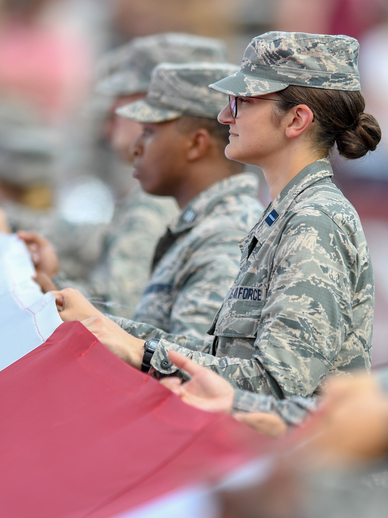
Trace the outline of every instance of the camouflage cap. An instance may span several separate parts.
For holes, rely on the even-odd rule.
[[[227,94],[239,96],[254,96],[272,93],[285,89],[289,85],[327,89],[342,90],[360,90],[360,79],[357,65],[359,48],[358,40],[350,37],[341,35],[328,35],[288,32],[277,32],[271,31],[252,39],[244,53],[240,71],[209,86],[214,89]]]
[[[219,112],[225,105],[225,96],[208,88],[209,82],[215,81],[238,70],[238,67],[232,64],[194,63],[179,65],[168,63],[164,63],[157,66],[153,71],[149,90],[145,99],[119,108],[116,113],[124,117],[143,123],[154,123],[172,120],[185,115],[199,116],[208,118],[216,119]]]
[[[150,36],[136,38],[130,43],[108,54],[100,66],[100,80],[98,80],[96,88],[97,92],[107,95],[128,95],[147,91],[151,78],[151,74],[154,67],[162,62],[180,63],[195,62],[225,62],[227,58],[227,46],[222,40],[181,33],[163,33]]]

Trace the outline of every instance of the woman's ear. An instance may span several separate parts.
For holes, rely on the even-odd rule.
[[[286,136],[289,138],[294,138],[300,136],[310,125],[314,121],[314,116],[312,111],[307,105],[298,105],[291,109],[288,113],[289,117],[288,122],[285,129]]]
[[[188,134],[189,139],[188,142],[188,146],[186,155],[188,162],[194,161],[200,158],[205,155],[209,147],[210,141],[210,135],[208,131],[204,128],[200,128]]]

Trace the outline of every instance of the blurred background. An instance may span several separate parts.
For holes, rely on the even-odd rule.
[[[229,49],[229,61],[239,64],[245,47],[252,37],[269,30],[279,30],[350,35],[360,40],[360,67],[362,87],[369,112],[376,116],[383,130],[383,140],[374,153],[358,161],[347,161],[334,156],[335,181],[359,212],[370,248],[376,278],[376,303],[373,364],[377,365],[388,362],[388,269],[386,265],[388,248],[388,0],[72,0],[0,0],[0,205],[14,204],[31,217],[54,212],[74,226],[88,224],[97,230],[110,223],[115,204],[126,195],[133,181],[129,167],[121,164],[110,148],[107,136],[109,126],[108,99],[98,97],[93,91],[100,58],[107,52],[139,36],[168,31],[185,32],[225,39]],[[261,177],[260,198],[264,205],[268,204],[269,198],[265,183]],[[98,256],[97,244],[85,249]]]

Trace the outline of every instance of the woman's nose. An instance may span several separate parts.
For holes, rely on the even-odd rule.
[[[218,115],[217,120],[222,124],[230,124],[234,122],[234,118],[231,115],[229,107],[229,104],[227,104],[221,111]]]

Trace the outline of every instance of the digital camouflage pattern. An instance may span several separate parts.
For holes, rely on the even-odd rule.
[[[109,53],[104,57],[99,66],[96,89],[98,93],[116,96],[133,94],[147,91],[151,77],[151,73],[155,66],[162,62],[182,63],[193,62],[209,62],[218,63],[227,61],[227,46],[222,40],[183,33],[162,33],[133,39],[130,43]]]
[[[75,281],[66,277],[62,274],[53,279],[59,289],[70,287],[78,289],[103,312],[107,306],[113,315],[124,316],[132,316],[149,279],[151,262],[155,246],[166,225],[178,212],[176,204],[172,199],[153,196],[144,193],[139,189],[135,189],[117,209],[106,234],[101,255],[87,279]]]
[[[18,101],[3,95],[0,101],[0,181],[5,181],[14,186],[25,188],[37,185],[52,186],[55,173],[55,169],[58,165],[61,137],[60,131],[47,123],[42,122],[42,118],[33,105],[26,100]]]
[[[298,397],[294,397],[290,399],[276,399],[275,397],[253,393],[245,390],[236,389],[233,407],[233,412],[260,412],[277,414],[287,425],[292,426],[301,425],[310,414],[315,412],[320,406],[322,400],[317,397],[310,398]]]
[[[216,316],[209,332],[214,335],[214,340],[201,341],[182,336],[164,335],[156,329],[140,325],[130,328],[133,335],[148,339],[147,333],[161,339],[151,362],[154,369],[164,375],[178,371],[167,359],[168,350],[173,349],[212,369],[230,381],[235,387],[278,398],[299,396],[308,397],[314,395],[327,375],[370,369],[374,302],[374,281],[369,252],[359,218],[354,208],[331,181],[332,169],[328,159],[322,159],[306,167],[287,185],[266,210],[255,227],[240,244],[242,251],[240,270],[234,283]]]
[[[210,85],[210,87],[227,94],[238,96],[256,96],[280,91],[291,85],[317,88],[354,91],[361,90],[358,66],[359,45],[356,39],[342,35],[338,36],[292,32],[281,32],[271,31],[252,39],[245,51],[240,70],[232,75]]]
[[[172,120],[185,115],[197,116],[215,119],[225,105],[225,96],[218,92],[208,89],[209,82],[213,82],[238,69],[235,65],[229,64],[207,63],[189,63],[181,65],[165,63],[158,65],[152,73],[151,81],[146,98],[122,107],[116,111],[119,115],[141,123],[155,123]]]
[[[188,204],[177,218],[170,225],[157,250],[159,259],[134,315],[134,320],[151,324],[167,332],[177,334],[185,334],[204,339],[215,314],[237,274],[239,268],[240,252],[238,242],[253,226],[259,218],[263,210],[256,196],[258,184],[257,176],[250,173],[242,173],[220,181],[201,193]]]
[[[297,397],[279,400],[271,396],[266,396],[238,389],[235,392],[233,411],[258,412],[275,413],[280,417],[289,425],[298,425],[302,424],[308,415],[318,410],[322,402],[322,398],[318,397],[309,398]],[[373,371],[373,376],[376,380],[382,392],[388,395],[388,367],[378,368]]]

